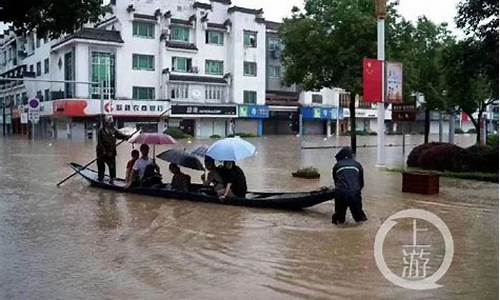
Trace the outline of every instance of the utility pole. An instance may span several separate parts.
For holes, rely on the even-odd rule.
[[[382,100],[378,103],[377,114],[377,160],[376,167],[385,167],[385,108],[384,104],[385,98],[385,27],[386,5],[386,0],[375,0],[376,13],[377,21],[377,59],[383,62],[382,65]]]

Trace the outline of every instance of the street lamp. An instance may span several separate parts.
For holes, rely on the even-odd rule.
[[[382,61],[382,98],[377,108],[377,167],[385,167],[385,110],[384,104],[385,100],[385,33],[385,21],[387,6],[386,0],[375,0],[375,13],[377,20],[377,59]]]

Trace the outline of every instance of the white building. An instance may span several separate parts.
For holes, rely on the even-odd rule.
[[[38,37],[34,32],[24,38],[16,36],[12,30],[8,30],[0,39],[0,73],[5,77],[34,75],[35,79],[84,82],[96,82],[100,84],[32,82],[25,81],[19,84],[7,83],[2,86],[0,96],[5,100],[8,113],[16,131],[20,132],[28,130],[21,123],[27,98],[38,97],[42,102],[42,120],[38,130],[60,138],[84,137],[86,132],[94,128],[101,110],[116,117],[120,126],[139,125],[149,130],[162,132],[166,127],[178,127],[190,134],[200,137],[215,135],[225,136],[241,128],[258,134],[259,121],[252,118],[254,112],[266,115],[265,99],[266,83],[265,57],[266,53],[266,30],[262,11],[233,6],[230,0],[211,0],[207,2],[196,2],[192,0],[118,0],[111,2],[113,13],[105,16],[101,22],[58,40],[50,40]],[[158,123],[158,116],[165,111],[167,118]]]

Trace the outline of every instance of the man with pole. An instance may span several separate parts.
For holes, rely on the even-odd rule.
[[[104,180],[105,166],[106,164],[108,166],[110,178],[110,184],[113,184],[113,182],[116,177],[116,157],[117,153],[116,148],[116,139],[127,140],[129,137],[117,131],[114,125],[114,121],[112,115],[106,115],[104,118],[104,122],[98,132],[97,137],[97,143],[96,150],[98,173],[98,180],[102,182]]]

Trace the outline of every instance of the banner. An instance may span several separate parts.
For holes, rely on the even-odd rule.
[[[366,103],[377,103],[381,102],[382,98],[382,72],[383,62],[375,59],[363,59],[363,98]]]
[[[387,62],[385,67],[386,73],[386,92],[385,103],[403,103],[403,66],[401,63]]]

